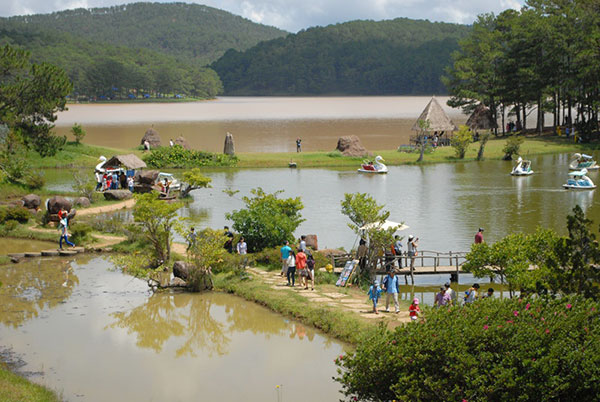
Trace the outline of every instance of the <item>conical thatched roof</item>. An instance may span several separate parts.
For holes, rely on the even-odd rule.
[[[147,165],[139,158],[133,154],[129,154],[125,155],[118,155],[114,156],[107,161],[104,165],[106,167],[118,167],[123,166],[129,169],[138,169],[145,168]]]
[[[140,144],[143,145],[146,140],[148,141],[152,148],[153,147],[157,147],[161,145],[161,141],[160,136],[158,132],[152,128],[149,128],[145,133],[145,134],[141,140]]]
[[[427,131],[433,132],[436,131],[456,131],[457,128],[452,121],[446,114],[434,96],[428,104],[415,123],[412,128],[413,131],[420,131],[419,125],[418,123],[420,120],[429,121],[429,127]]]
[[[484,104],[479,104],[468,119],[466,125],[473,130],[488,130],[497,128],[497,124],[493,117],[491,111]]]
[[[187,141],[183,136],[179,136],[179,137],[175,139],[174,144],[182,146],[185,149],[190,149],[190,147]]]

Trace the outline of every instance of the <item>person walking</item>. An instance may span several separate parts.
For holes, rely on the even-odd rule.
[[[314,290],[315,282],[315,269],[314,269],[316,264],[315,260],[312,254],[308,250],[305,252],[307,255],[307,268],[311,282],[311,290],[315,291]]]
[[[228,226],[224,226],[224,233],[227,238],[226,243],[225,241],[224,247],[229,253],[233,253],[233,240],[234,236],[232,232],[230,231]]]
[[[186,252],[188,252],[191,248],[195,246],[196,242],[196,239],[197,235],[193,226],[192,228],[191,226],[190,231],[187,236],[188,245],[186,249]]]
[[[415,258],[418,254],[418,238],[414,238],[414,236],[409,234],[407,246],[408,251],[408,255],[410,259],[410,265],[411,275],[414,270],[414,264]]]
[[[419,299],[415,297],[412,303],[409,308],[409,314],[410,318],[412,321],[416,321],[419,317],[420,314]]]
[[[457,296],[455,291],[451,288],[451,286],[450,282],[446,282],[444,286],[445,288],[445,292],[448,296],[448,298],[450,302],[449,304],[452,305],[452,304],[456,304],[457,300]]]
[[[135,184],[134,185],[134,180],[133,176],[129,176],[127,179],[127,182],[129,191],[133,193],[134,192],[134,188]]]
[[[69,241],[68,238],[68,219],[66,215],[64,217],[60,219],[59,229],[61,234],[60,233],[59,245],[59,249],[62,250],[62,244],[63,240],[64,240],[66,244],[72,247],[75,247],[75,244]]]
[[[395,235],[394,249],[394,253],[397,259],[399,268],[402,269],[402,244],[401,239],[399,235]]]
[[[308,289],[308,270],[306,269],[307,261],[307,257],[305,253],[300,248],[296,256],[296,268],[298,272],[300,280],[300,287],[304,286],[304,289]]]
[[[440,290],[436,295],[434,299],[434,307],[438,307],[447,305],[451,304],[451,302],[450,295],[446,293],[445,287],[441,286],[443,287],[440,287]]]
[[[398,300],[399,286],[399,282],[398,278],[395,274],[395,270],[391,270],[386,276],[383,282],[383,288],[386,293],[386,312],[389,312],[389,306],[390,298],[392,298],[394,302],[395,310],[396,313],[399,313],[399,304]]]
[[[290,253],[292,251],[290,247],[289,246],[289,242],[285,241],[283,246],[280,250],[282,264],[282,268],[280,276],[282,276],[287,275],[288,269],[288,265],[287,261]]]
[[[287,259],[287,276],[288,286],[294,287],[295,285],[296,260],[296,256],[293,250],[290,249],[289,255]]]
[[[300,153],[301,151],[301,141],[303,141],[299,138],[297,138],[296,141],[297,153]]]
[[[480,227],[476,235],[475,234],[474,243],[476,244],[480,244],[484,243],[483,234],[484,229]]]
[[[241,262],[243,268],[244,270],[247,265],[247,260],[248,262],[247,253],[247,244],[245,241],[244,237],[241,237],[237,244],[236,248],[237,254],[241,256],[242,261]]]
[[[368,248],[367,250],[366,242],[362,237],[359,242],[359,245],[357,249],[357,258],[359,261],[359,274],[365,270],[366,266],[366,259]]]
[[[379,281],[375,280],[372,286],[369,288],[368,295],[373,304],[373,313],[378,314],[377,305],[378,301],[381,296],[382,290],[379,286]]]
[[[474,283],[472,287],[466,292],[466,294],[464,302],[466,304],[470,304],[477,300],[479,298],[478,291],[480,287],[479,283]]]
[[[306,245],[306,237],[305,235],[301,235],[299,246],[299,249],[305,253],[306,253],[307,246]]]
[[[100,171],[96,170],[95,173],[96,186],[95,191],[99,191],[102,189],[103,177],[102,173]]]

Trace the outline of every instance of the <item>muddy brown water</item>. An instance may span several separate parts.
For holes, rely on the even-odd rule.
[[[58,245],[59,231],[56,231],[57,242],[53,242],[43,241],[28,239],[2,238],[0,242],[0,255],[6,255],[10,253],[36,252],[44,250],[55,249],[59,246]]]
[[[408,142],[409,136],[414,134],[411,127],[432,97],[223,97],[210,101],[184,103],[112,104],[71,104],[68,111],[60,113],[57,122],[57,132],[71,138],[70,127],[75,123],[82,124],[87,132],[84,142],[99,145],[121,148],[132,148],[138,146],[146,130],[152,126],[159,132],[164,145],[181,135],[185,137],[193,148],[222,153],[226,133],[231,132],[234,136],[236,152],[281,152],[296,151],[295,138],[302,138],[302,149],[306,151],[334,150],[340,136],[357,135],[367,149],[393,149]],[[464,123],[467,117],[459,111],[446,106],[447,97],[437,97],[438,101],[457,124]]]
[[[289,320],[262,307],[231,295],[218,293],[194,294],[150,294],[146,283],[112,270],[112,264],[105,259],[89,256],[80,256],[73,260],[38,259],[19,264],[0,267],[0,345],[25,362],[20,372],[34,373],[29,379],[54,389],[68,401],[173,401],[224,400],[278,401],[278,391],[284,401],[339,400],[339,385],[330,379],[337,374],[333,359],[345,351],[345,346],[297,322]]]

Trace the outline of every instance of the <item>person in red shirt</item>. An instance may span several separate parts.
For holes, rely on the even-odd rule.
[[[308,275],[309,275],[307,267],[307,257],[303,250],[299,249],[296,255],[296,267],[300,276],[300,286],[304,285],[304,289],[308,289]]]
[[[410,319],[414,321],[417,320],[420,313],[419,303],[419,299],[415,297],[412,303],[409,308],[409,313]]]
[[[484,229],[480,227],[476,235],[475,236],[475,241],[474,239],[475,244],[480,244],[484,242],[483,237],[483,233]]]

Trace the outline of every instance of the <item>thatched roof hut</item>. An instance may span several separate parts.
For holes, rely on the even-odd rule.
[[[123,166],[128,169],[140,169],[148,166],[139,158],[133,154],[128,154],[126,155],[116,155],[109,159],[104,165],[106,167],[119,167]]]
[[[180,136],[174,140],[174,144],[182,146],[183,148],[189,150],[190,148],[188,141],[182,136]]]
[[[497,123],[494,118],[489,108],[482,104],[479,104],[468,119],[466,124],[470,129],[474,131],[481,130],[491,130],[497,128]]]
[[[144,145],[144,142],[147,140],[152,148],[156,147],[161,146],[161,141],[159,133],[153,128],[149,128],[145,133],[145,134],[141,140],[140,145]]]
[[[413,126],[412,131],[421,131],[419,124],[421,120],[429,122],[428,132],[449,132],[458,130],[456,126],[443,110],[434,96],[430,101]]]

